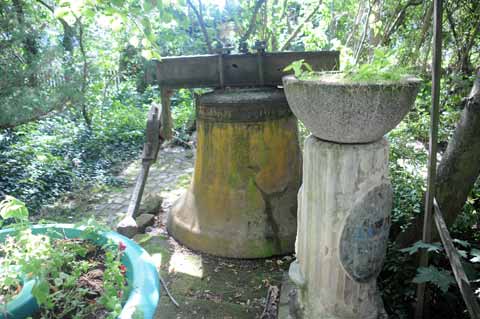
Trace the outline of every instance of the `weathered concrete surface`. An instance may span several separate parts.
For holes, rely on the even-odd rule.
[[[221,92],[215,95],[208,95],[199,101],[197,127],[198,143],[193,181],[185,195],[175,204],[170,213],[168,227],[170,234],[180,242],[193,249],[219,256],[238,258],[254,258],[285,254],[293,251],[296,231],[296,195],[300,184],[301,174],[301,156],[298,142],[297,121],[289,111],[284,95],[273,89],[273,94],[255,90],[240,91],[236,94]],[[246,105],[242,114],[238,113],[238,105]]]
[[[388,178],[388,144],[384,138],[372,144],[342,145],[323,141],[311,135],[305,142],[303,174],[304,180],[299,195],[298,231],[296,244],[297,260],[290,268],[290,277],[297,285],[299,289],[298,297],[305,319],[372,319],[383,318],[384,310],[376,285],[376,277],[383,263],[390,224],[390,214],[392,203],[392,193]]]
[[[341,143],[366,143],[375,141],[380,139],[400,122],[413,105],[419,88],[420,81],[415,78],[409,78],[401,81],[393,82],[377,83],[349,82],[340,78],[338,74],[322,75],[318,80],[309,80],[301,81],[292,76],[287,76],[283,78],[284,87],[288,102],[293,112],[315,136],[321,139]]]

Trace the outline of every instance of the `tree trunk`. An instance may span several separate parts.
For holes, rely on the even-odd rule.
[[[208,51],[208,53],[212,54],[214,50],[213,49],[212,43],[209,36],[203,17],[202,6],[201,0],[198,1],[199,7],[197,11],[197,9],[190,0],[186,0],[188,5],[192,10],[197,18],[199,24],[202,32],[204,36],[205,43]]]
[[[19,26],[23,39],[22,41],[24,49],[24,59],[27,66],[29,68],[28,83],[29,86],[34,87],[37,85],[36,73],[34,68],[33,68],[36,57],[39,51],[35,30],[28,26],[26,20],[25,22],[24,4],[22,0],[13,0],[12,2],[16,11],[17,19]]]
[[[446,220],[447,225],[451,225],[460,213],[469,193],[473,186],[480,172],[480,70],[479,70],[474,84],[463,111],[459,122],[445,152],[437,170],[437,183],[436,196]]]
[[[461,118],[457,125],[453,135],[450,140],[447,148],[437,169],[436,198],[443,213],[448,226],[452,225],[461,213],[466,200],[469,193],[473,187],[480,173],[480,70],[479,68],[476,79],[470,94],[466,101],[464,110],[462,111]],[[396,241],[402,247],[408,246],[421,238],[423,216],[418,216],[407,230],[398,235]]]

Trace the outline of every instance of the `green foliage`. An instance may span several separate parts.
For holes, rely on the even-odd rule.
[[[417,253],[419,250],[424,249],[428,252],[437,252],[437,253],[443,250],[443,249],[440,243],[426,243],[422,241],[417,241],[415,244],[409,247],[399,250],[403,252],[407,253],[411,255]]]
[[[107,97],[103,106],[96,109],[93,114],[93,125],[91,130],[82,123],[78,123],[79,113],[69,112],[34,123],[18,127],[15,131],[9,130],[0,133],[0,188],[4,192],[23,200],[34,214],[44,204],[49,203],[62,194],[82,185],[93,185],[105,183],[112,185],[119,182],[111,176],[111,172],[118,164],[138,156],[143,144],[146,116],[150,104],[158,92],[149,88],[140,96],[131,82],[124,82],[119,86],[119,90]]]
[[[470,253],[473,257],[470,260],[470,262],[475,263],[480,263],[480,250],[478,249],[472,249]]]
[[[7,195],[4,200],[0,202],[0,217],[3,219],[10,219],[10,218],[14,219],[18,222],[28,220],[29,215],[28,210],[25,205],[25,203],[11,196]]]
[[[413,282],[418,284],[421,283],[431,283],[440,288],[443,293],[447,292],[450,286],[455,284],[455,279],[450,271],[443,270],[433,266],[427,267],[421,267],[417,269],[418,272],[416,277],[413,280]]]
[[[309,1],[293,0],[266,2],[254,16],[254,1],[227,1],[223,9],[212,2],[192,3],[203,13],[203,27],[185,1],[118,0],[112,1],[44,0],[53,10],[38,1],[20,1],[23,16],[12,1],[0,1],[0,27],[3,36],[0,42],[0,127],[16,126],[0,132],[0,190],[21,200],[34,212],[77,187],[120,183],[112,175],[120,163],[137,158],[142,145],[146,111],[152,101],[159,102],[158,90],[145,87],[142,69],[147,59],[170,55],[208,54],[202,27],[214,41],[232,44],[236,49],[254,20],[253,33],[244,39],[250,49],[256,40],[265,40],[269,52],[284,50],[341,50],[341,66],[346,66],[347,79],[353,81],[372,81],[399,80],[411,71],[400,66],[411,64],[424,80],[414,108],[397,128],[388,134],[390,145],[390,175],[394,191],[392,239],[412,223],[423,210],[431,97],[429,62],[431,58],[431,29],[429,13],[432,3],[427,1],[404,4],[393,1],[379,1],[368,10],[367,3],[353,0]],[[471,87],[474,66],[480,62],[479,37],[475,35],[476,25],[480,18],[480,6],[474,1],[449,1],[445,3],[455,24],[446,21],[443,40],[443,64],[444,76],[441,83],[440,152],[444,150],[459,117],[461,104]],[[404,254],[391,244],[380,283],[388,312],[399,318],[406,318],[414,298],[414,286],[410,281],[415,275],[414,255]],[[478,277],[478,244],[480,235],[474,226],[479,224],[480,208],[480,182],[471,192],[463,211],[452,229],[473,278]],[[172,111],[177,138],[187,141],[194,126],[194,95],[192,90],[180,90],[173,96]],[[437,288],[434,293],[435,308],[447,304],[458,310],[464,307],[457,290],[451,288],[446,294]],[[308,79],[313,76],[312,71],[303,61],[295,61],[287,69],[298,77]],[[435,268],[449,269],[443,253],[432,254]],[[38,117],[39,121],[25,125],[17,126]],[[301,125],[302,137],[309,132]],[[80,39],[84,47],[86,54],[81,54]],[[417,245],[408,252],[416,251],[423,246]],[[92,125],[85,123],[89,117]]]
[[[379,276],[378,282],[379,288],[381,292],[385,307],[390,317],[400,319],[407,319],[412,317],[408,315],[410,311],[409,306],[414,303],[416,296],[416,285],[411,282],[416,273],[417,261],[412,255],[402,253],[395,244],[389,243],[386,257],[382,271]]]
[[[126,267],[119,261],[124,250],[110,241],[102,247],[96,246],[90,239],[94,233],[96,237],[101,230],[93,227],[90,222],[81,238],[68,238],[63,234],[52,233],[49,235],[33,234],[29,224],[24,224],[22,228],[17,228],[13,235],[7,236],[4,242],[0,243],[0,270],[0,289],[1,295],[0,302],[2,306],[13,300],[21,287],[24,280],[35,280],[32,290],[32,294],[40,306],[41,318],[62,318],[66,317],[83,318],[92,314],[106,311],[108,316],[101,317],[114,319],[120,314],[122,307],[122,295],[126,288],[124,272]],[[8,198],[9,203],[16,203],[7,207],[3,206],[6,218],[13,218],[21,208],[28,213],[26,207],[14,199]],[[95,284],[95,280],[101,280],[100,284]],[[91,297],[96,296],[97,300]]]
[[[344,73],[340,75],[344,79],[355,82],[374,82],[399,81],[413,74],[412,70],[404,66],[400,65],[398,60],[395,54],[384,49],[378,48],[374,50],[374,55],[369,63],[359,64],[347,64],[344,68]],[[302,59],[293,62],[282,70],[285,72],[293,71],[296,78],[303,80],[314,80],[326,73],[330,73],[329,71],[319,72],[313,70],[311,66]]]
[[[284,72],[288,72],[293,71],[294,74],[296,78],[301,79],[303,79],[310,78],[313,74],[314,76],[314,72],[310,64],[306,63],[304,59],[300,59],[300,60],[293,61],[292,63],[283,69]]]
[[[376,48],[374,51],[373,57],[369,63],[351,65],[347,65],[344,70],[346,79],[358,82],[367,82],[398,81],[412,74],[412,70],[400,64],[396,55],[392,52],[384,49]]]
[[[179,89],[176,93],[171,99],[172,109],[172,115],[174,127],[177,131],[181,132],[185,132],[191,128],[195,120],[194,95],[193,90],[183,89]]]

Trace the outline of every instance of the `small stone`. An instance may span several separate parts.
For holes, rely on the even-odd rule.
[[[140,208],[140,214],[146,213],[149,214],[158,214],[161,208],[162,203],[163,199],[160,195],[160,193],[146,193],[143,197]]]
[[[192,158],[193,158],[194,155],[192,151],[187,151],[185,155],[185,157],[189,159]]]
[[[140,232],[144,232],[147,226],[149,226],[153,225],[155,215],[149,214],[140,214],[136,219],[136,223]]]
[[[139,228],[136,222],[132,217],[129,216],[125,218],[117,225],[117,232],[129,238],[133,238],[139,231]]]
[[[288,273],[291,280],[299,287],[303,287],[305,284],[305,280],[302,275],[300,270],[298,261],[295,260],[295,261],[290,264],[289,272]]]

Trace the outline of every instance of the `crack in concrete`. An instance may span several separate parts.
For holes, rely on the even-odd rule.
[[[260,193],[265,204],[265,213],[267,217],[267,220],[265,234],[266,234],[265,238],[268,240],[272,240],[274,247],[277,252],[281,252],[281,242],[279,232],[279,227],[273,215],[272,200],[279,197],[283,196],[286,192],[288,188],[288,184],[281,190],[277,192],[271,193],[270,194],[266,192],[258,185],[256,180],[254,180],[254,184]]]

